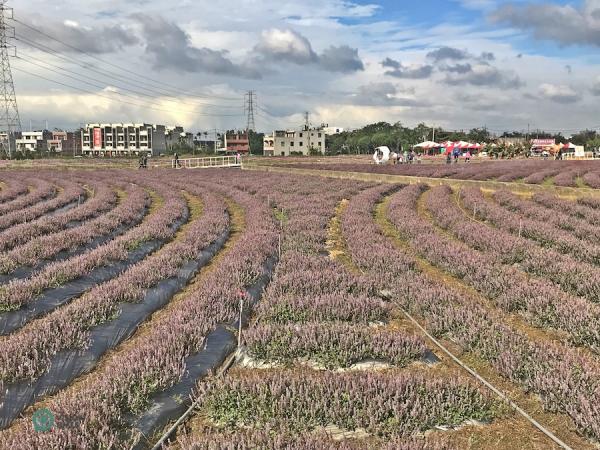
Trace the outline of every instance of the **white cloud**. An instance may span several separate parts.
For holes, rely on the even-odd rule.
[[[591,88],[591,91],[594,96],[600,96],[600,76],[598,76],[593,84]]]
[[[73,28],[79,28],[80,24],[78,22],[71,20],[66,20],[63,22],[65,26]]]
[[[401,121],[409,125],[422,121],[458,128],[482,126],[519,129],[534,116],[533,127],[570,128],[587,127],[596,110],[597,99],[582,92],[600,93],[600,81],[593,83],[599,73],[592,57],[571,56],[567,50],[554,56],[539,56],[529,47],[525,59],[516,58],[523,50],[512,46],[513,39],[525,35],[523,30],[489,25],[483,20],[459,21],[460,6],[471,8],[471,15],[503,2],[483,0],[456,0],[454,19],[431,26],[387,13],[384,21],[374,18],[375,12],[388,12],[380,6],[356,4],[345,0],[281,0],[209,2],[182,1],[166,4],[157,0],[144,0],[145,12],[180,27],[179,45],[163,45],[166,38],[158,33],[145,35],[129,16],[139,11],[139,1],[93,0],[86,2],[63,0],[50,6],[43,0],[26,0],[16,14],[40,24],[49,23],[48,32],[81,47],[124,69],[109,69],[127,78],[132,71],[154,79],[157,83],[128,85],[96,74],[87,75],[101,78],[109,91],[129,87],[156,95],[163,88],[232,98],[206,100],[219,106],[194,110],[164,98],[155,100],[173,113],[125,105],[79,93],[69,96],[66,87],[55,93],[54,85],[15,71],[15,82],[24,120],[35,118],[67,121],[75,126],[84,121],[154,121],[168,123],[179,122],[194,129],[243,127],[243,92],[255,89],[261,109],[256,118],[259,128],[267,130],[299,126],[302,111],[312,111],[313,122],[323,121],[353,128],[374,120]],[[468,60],[432,60],[427,54],[445,47],[459,49],[468,54]],[[550,108],[539,108],[540,97],[573,109],[567,114],[557,114]],[[69,84],[76,83],[25,65],[20,60],[14,65]],[[56,64],[56,58],[27,48],[23,53]],[[386,57],[398,63],[398,68],[380,66]],[[482,53],[494,53],[495,61],[482,61]],[[183,61],[190,71],[168,68]],[[86,63],[108,68],[103,62],[86,59]],[[64,67],[81,73],[83,68],[65,63]],[[573,68],[571,76],[563,68],[569,64]],[[247,77],[254,70],[263,78]],[[102,40],[93,35],[106,30]],[[80,24],[91,24],[93,33]],[[521,89],[505,89],[523,83]],[[153,69],[162,61],[161,72]],[[147,54],[148,40],[154,42]],[[383,77],[386,70],[396,75]],[[70,13],[66,24],[64,10]],[[114,30],[122,31],[117,40]],[[256,49],[264,51],[258,59]],[[140,104],[150,99],[139,97]],[[568,105],[577,100],[577,108]],[[441,71],[444,63],[450,70]]]
[[[257,47],[257,51],[271,58],[278,58],[281,60],[286,60],[298,63],[307,63],[316,60],[316,55],[313,50],[309,41],[303,36],[297,32],[289,29],[285,30],[279,29],[270,29],[262,32],[262,38]]]
[[[554,101],[558,103],[573,103],[578,101],[580,97],[579,93],[571,87],[567,85],[557,85],[546,83],[540,85],[539,89],[541,96],[547,99]]]

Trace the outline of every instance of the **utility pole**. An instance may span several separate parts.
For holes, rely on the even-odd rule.
[[[14,48],[16,54],[16,47],[9,45],[8,39],[15,36],[14,27],[7,26],[6,20],[14,18],[13,9],[6,7],[7,0],[0,0],[0,48],[1,70],[0,101],[2,103],[0,107],[0,131],[6,131],[8,144],[8,154],[9,160],[12,156],[11,139],[11,135],[15,132],[21,131],[21,126],[10,63],[8,48]]]
[[[247,115],[247,122],[246,131],[249,132],[250,130],[255,131],[254,105],[256,104],[256,95],[255,91],[249,90],[245,95],[245,112]]]

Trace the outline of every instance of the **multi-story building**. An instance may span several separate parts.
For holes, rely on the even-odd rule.
[[[81,131],[75,132],[54,131],[51,135],[51,138],[47,140],[47,148],[50,153],[62,153],[74,156],[81,153]]]
[[[118,123],[116,124],[87,124],[83,129],[81,134],[82,150],[82,154],[90,156],[115,156],[138,155],[142,152],[149,153],[154,156],[166,152],[166,129],[164,125],[139,124],[131,124]]]
[[[20,138],[16,139],[15,143],[17,151],[23,151],[34,152],[38,150],[47,150],[47,146],[44,144],[53,137],[50,132],[46,130],[41,131],[34,131],[22,132]]]
[[[244,154],[248,154],[250,151],[249,136],[247,132],[235,132],[233,133],[225,133],[224,138],[224,144],[223,148],[226,153],[237,154],[237,153]]]
[[[325,134],[321,128],[309,128],[305,127],[302,131],[275,131],[270,135],[265,135],[263,140],[265,156],[309,155],[312,153],[325,154]]]
[[[208,152],[216,153],[219,146],[221,146],[221,134],[217,133],[216,130],[211,132],[198,132],[194,137],[194,144],[196,148],[203,152],[210,153]]]

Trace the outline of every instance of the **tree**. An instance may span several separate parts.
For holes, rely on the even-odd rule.
[[[264,153],[264,133],[258,133],[252,130],[249,130],[249,138],[250,154],[261,155]]]

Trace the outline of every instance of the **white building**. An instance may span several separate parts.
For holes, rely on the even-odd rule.
[[[342,133],[345,131],[344,128],[340,127],[325,126],[323,129],[324,134],[328,136],[329,136]]]
[[[43,131],[31,131],[27,132],[21,132],[21,138],[15,140],[16,148],[19,151],[28,151],[33,152],[40,148],[44,147],[44,143],[47,139],[47,134]]]
[[[114,124],[86,124],[82,131],[82,154],[90,156],[114,156],[137,155],[141,152],[149,153],[154,156],[166,152],[165,126],[161,125],[122,123]]]
[[[264,156],[272,156],[309,155],[313,153],[325,154],[325,134],[322,129],[308,129],[306,128],[300,131],[275,131],[270,135],[265,135],[263,141]]]

